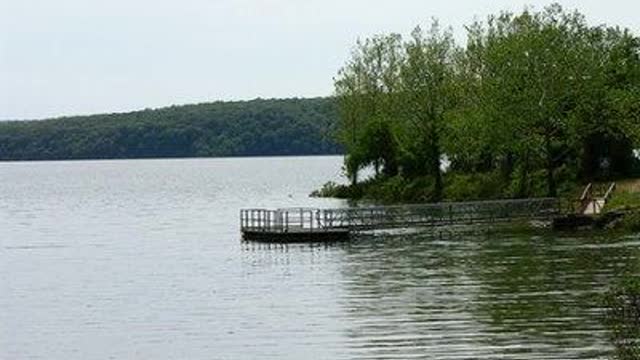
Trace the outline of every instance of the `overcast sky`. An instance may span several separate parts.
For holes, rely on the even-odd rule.
[[[477,0],[385,0],[85,0],[0,0],[0,119],[30,119],[67,115],[125,111],[215,100],[236,100],[257,98],[326,96],[332,93],[332,77],[347,58],[356,39],[383,32],[406,33],[417,24],[426,24],[432,16],[455,29],[457,39],[464,39],[462,25],[500,10],[521,10],[527,3],[541,9],[549,1]],[[560,2],[566,7],[584,12],[592,24],[605,23],[623,25],[640,34],[640,2],[629,0],[577,0]]]

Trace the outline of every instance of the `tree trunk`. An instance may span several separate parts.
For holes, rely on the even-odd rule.
[[[396,160],[392,158],[385,160],[385,165],[383,168],[383,172],[386,176],[391,177],[397,176],[399,172],[399,168]]]
[[[509,153],[504,156],[504,158],[501,163],[501,176],[505,183],[509,181],[511,178],[514,168],[514,157],[512,153]]]
[[[547,179],[548,191],[547,195],[550,197],[557,197],[557,189],[554,174],[555,167],[555,163],[552,150],[550,138],[547,136],[545,140],[545,150],[547,159]]]
[[[596,153],[597,143],[595,140],[595,136],[591,135],[586,138],[583,142],[583,149],[581,159],[581,175],[584,180],[590,182],[594,180],[596,176],[597,172],[597,166],[598,162],[597,159],[598,155]]]
[[[523,198],[527,197],[528,193],[528,186],[527,186],[529,171],[529,156],[527,151],[523,155],[522,163],[520,173],[520,178],[519,187],[517,195],[518,198]]]
[[[429,161],[431,165],[430,170],[434,177],[435,182],[434,187],[433,200],[437,202],[441,201],[443,198],[443,184],[441,166],[441,154],[438,135],[435,131],[432,135],[430,149],[430,157]]]
[[[434,190],[434,201],[438,202],[442,200],[443,198],[443,185],[442,176],[440,168],[440,162],[439,158],[436,162],[435,160],[434,169],[435,173],[434,175],[435,179]]]

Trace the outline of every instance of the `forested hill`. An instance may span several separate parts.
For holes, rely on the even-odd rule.
[[[253,156],[337,154],[342,150],[331,135],[339,117],[333,100],[328,98],[257,100],[237,102],[218,102],[139,111],[127,113],[69,117],[45,120],[0,122],[0,160],[114,159],[125,158]]]

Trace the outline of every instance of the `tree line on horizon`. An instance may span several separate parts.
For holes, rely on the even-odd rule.
[[[333,100],[329,98],[312,98],[308,99],[263,99],[235,102],[217,102],[139,111],[127,113],[69,117],[45,120],[0,122],[0,160],[47,160],[193,157],[305,155],[336,154],[341,153],[342,149],[333,136],[337,122],[337,109]]]
[[[627,29],[609,26],[590,26],[581,13],[567,11],[556,3],[538,11],[528,9],[516,14],[503,12],[466,26],[467,40],[465,46],[457,44],[450,29],[441,27],[436,20],[426,31],[418,27],[406,38],[398,34],[384,34],[358,41],[348,61],[335,77],[335,94],[340,112],[339,139],[346,149],[345,170],[354,188],[360,185],[359,172],[368,166],[376,169],[376,177],[367,181],[399,193],[411,186],[423,188],[428,185],[429,193],[409,193],[413,200],[437,201],[444,198],[471,197],[523,197],[535,195],[557,196],[559,188],[568,184],[611,176],[628,176],[638,169],[634,151],[640,139],[640,39]],[[450,164],[447,171],[443,170],[444,159]]]

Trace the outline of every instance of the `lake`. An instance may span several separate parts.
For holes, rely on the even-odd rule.
[[[341,181],[341,157],[295,157],[283,158],[201,159],[0,163],[0,359],[391,359],[423,358],[444,359],[607,359],[611,350],[600,307],[600,295],[625,271],[635,272],[640,246],[639,236],[570,236],[489,234],[482,232],[365,237],[341,245],[270,245],[241,242],[238,215],[240,208],[300,206],[334,207],[347,206],[340,200],[308,198],[308,194],[328,180]]]

